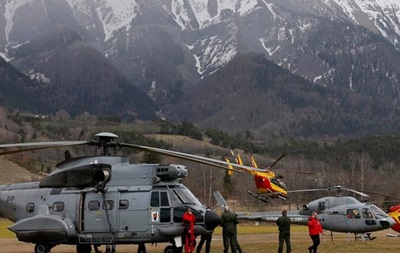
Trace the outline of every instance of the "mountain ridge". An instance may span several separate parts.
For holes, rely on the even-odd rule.
[[[323,1],[305,0],[301,1],[255,0],[208,1],[204,0],[172,1],[157,0],[139,1],[134,0],[119,2],[108,0],[93,2],[81,0],[59,0],[48,2],[33,0],[10,1],[1,6],[0,28],[0,51],[16,68],[38,81],[40,87],[54,87],[43,93],[54,102],[44,101],[50,105],[60,106],[74,114],[87,110],[96,113],[115,113],[139,115],[152,119],[154,112],[166,119],[183,120],[191,117],[190,112],[181,113],[176,108],[193,98],[195,87],[207,81],[233,61],[236,55],[251,53],[262,55],[267,59],[297,75],[325,89],[338,92],[334,99],[341,102],[340,112],[353,111],[348,117],[366,118],[359,103],[369,101],[368,113],[386,110],[395,115],[400,97],[398,57],[400,48],[400,3],[393,0],[379,1],[344,0]],[[75,34],[81,45],[59,57],[59,65],[65,64],[82,48],[87,46],[87,50],[97,50],[100,54],[93,58],[103,66],[92,66],[92,76],[96,73],[102,77],[101,86],[96,90],[96,82],[81,82],[87,77],[83,72],[73,80],[56,80],[55,76],[66,76],[59,70],[46,67],[49,55],[44,53],[47,49],[39,50],[33,42],[36,36],[51,31],[55,27],[62,27],[67,37],[68,30]],[[84,89],[93,90],[102,93],[87,101],[77,91]],[[239,128],[251,127],[255,132],[260,125],[270,125],[265,118],[263,123],[256,121],[235,126]],[[382,121],[390,124],[387,129],[398,129],[397,123],[379,115],[372,115],[376,122]],[[219,121],[194,118],[203,124],[214,121],[210,126],[224,124],[221,115]],[[108,69],[114,68],[111,80],[100,74],[106,65]],[[345,97],[359,97],[358,102],[341,100],[340,93],[346,93]],[[264,93],[251,95],[251,99],[262,101]],[[110,82],[110,94],[106,95],[105,82]],[[25,57],[17,56],[24,48],[28,52]],[[80,69],[90,65],[89,61],[76,68]],[[115,80],[121,80],[118,85],[114,87]],[[47,76],[42,73],[43,68],[47,70]],[[112,89],[122,89],[114,94]],[[83,61],[76,57],[75,62]],[[215,110],[214,115],[222,114]],[[353,108],[344,108],[345,104]],[[133,109],[141,105],[142,109]],[[281,109],[272,107],[272,111]],[[353,116],[356,110],[359,116]],[[121,97],[113,99],[113,95]]]

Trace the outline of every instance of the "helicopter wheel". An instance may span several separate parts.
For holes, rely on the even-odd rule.
[[[91,245],[89,244],[78,244],[76,247],[76,252],[79,253],[91,253]]]
[[[50,247],[46,244],[36,244],[34,249],[35,253],[46,253],[50,252]]]
[[[178,248],[176,246],[170,245],[168,246],[164,249],[164,253],[176,253],[178,252]]]

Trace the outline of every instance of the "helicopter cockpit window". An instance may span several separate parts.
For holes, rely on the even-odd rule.
[[[160,193],[161,199],[161,206],[169,206],[169,204],[167,192],[162,192]]]
[[[373,218],[372,212],[369,210],[371,209],[365,208],[362,209],[362,214],[364,218],[370,219]]]
[[[100,208],[100,202],[98,201],[90,201],[88,204],[88,209],[91,210],[99,210]]]
[[[170,206],[167,192],[152,191],[151,196],[150,204],[152,207],[169,206]]]
[[[180,203],[185,204],[190,204],[202,206],[201,202],[186,188],[180,188],[178,189],[174,189],[173,191],[176,197],[179,199]]]
[[[160,208],[160,222],[170,222],[171,218],[171,209],[169,208]]]
[[[372,212],[375,216],[375,217],[379,218],[383,218],[390,217],[380,209],[379,208],[375,206],[371,206],[371,210]]]
[[[107,206],[107,210],[112,210],[114,207],[114,201],[112,200],[107,200],[104,202],[103,203],[102,208],[105,210]]]
[[[117,208],[122,209],[128,209],[129,207],[129,201],[124,199],[121,199],[119,202],[119,207]]]
[[[57,202],[53,203],[53,204],[52,208],[54,212],[60,212],[64,210],[64,203],[62,202]]]
[[[360,219],[361,217],[361,215],[359,209],[355,208],[353,209],[347,209],[347,217],[353,219]]]
[[[26,207],[27,214],[28,213],[33,213],[35,209],[35,204],[31,202],[29,202]]]
[[[151,197],[150,206],[154,207],[158,207],[160,206],[159,201],[159,192],[157,191],[155,191],[151,193]]]
[[[318,205],[318,210],[323,211],[321,210],[325,210],[325,202],[319,202]]]

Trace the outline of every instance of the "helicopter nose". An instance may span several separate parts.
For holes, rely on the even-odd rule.
[[[214,230],[218,225],[219,227],[220,222],[220,218],[217,213],[213,212],[215,211],[207,210],[205,214],[205,226],[207,230]]]
[[[381,220],[380,222],[380,226],[381,224],[382,228],[389,228],[395,225],[397,223],[392,219],[388,220]]]

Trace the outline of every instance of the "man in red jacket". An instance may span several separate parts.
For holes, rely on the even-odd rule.
[[[191,213],[191,208],[189,207],[184,214],[182,220],[183,220],[184,232],[184,236],[183,234],[184,239],[183,241],[185,245],[185,252],[188,253],[192,253],[194,249],[195,243],[194,224],[196,221],[195,215]]]
[[[309,253],[317,253],[317,249],[320,243],[320,239],[319,235],[320,233],[323,234],[323,230],[322,226],[319,221],[317,217],[317,212],[313,212],[311,217],[309,217],[308,222],[308,224],[309,234],[312,240],[313,244],[312,246],[308,247]]]

